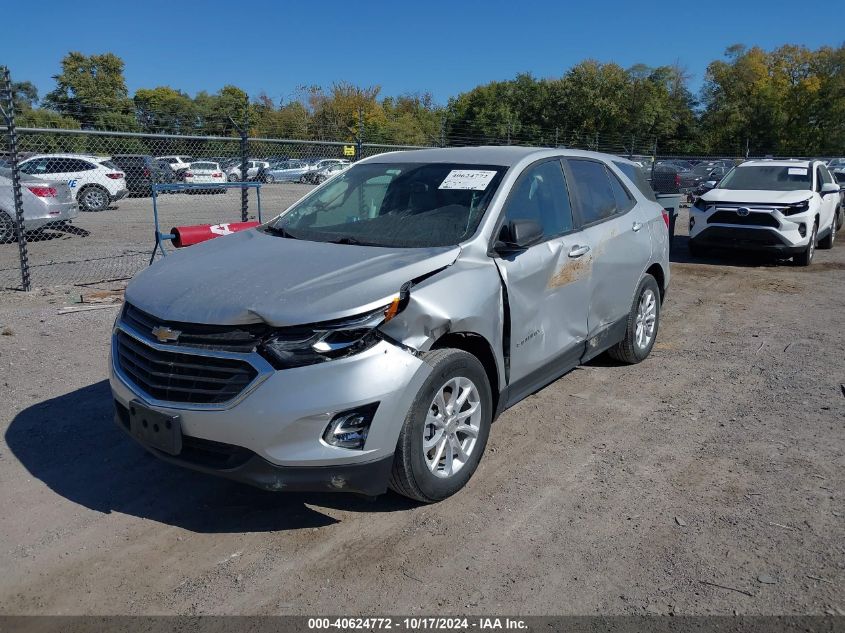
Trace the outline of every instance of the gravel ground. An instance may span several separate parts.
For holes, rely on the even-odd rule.
[[[845,343],[840,333],[845,306],[845,243],[821,252],[809,270],[748,259],[690,261],[680,235],[658,341],[651,357],[638,366],[620,366],[603,357],[574,371],[506,412],[493,426],[488,451],[467,489],[440,504],[420,507],[390,493],[373,501],[353,496],[272,494],[178,469],[147,455],[113,425],[105,368],[109,330],[115,308],[58,316],[73,292],[0,293],[0,432],[0,570],[0,614],[456,614],[461,613],[578,614],[845,614],[845,432]]]

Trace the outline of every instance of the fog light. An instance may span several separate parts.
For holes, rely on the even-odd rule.
[[[369,428],[379,403],[375,403],[343,412],[334,416],[323,433],[323,439],[328,445],[350,449],[363,449],[369,432]]]
[[[806,235],[807,230],[806,228],[806,224],[803,223],[799,224],[798,229],[799,233],[802,238],[807,236]]]

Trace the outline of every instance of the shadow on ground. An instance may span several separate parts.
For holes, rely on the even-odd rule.
[[[688,264],[698,264],[743,267],[766,267],[791,266],[791,261],[787,259],[778,259],[768,252],[739,251],[727,249],[715,249],[708,252],[706,256],[694,256],[690,253],[688,245],[689,237],[685,235],[674,235],[672,242],[670,257],[671,263]]]
[[[32,406],[17,415],[8,428],[5,440],[11,452],[30,473],[66,499],[102,513],[118,512],[184,528],[196,532],[258,532],[321,527],[338,521],[308,506],[313,505],[363,512],[388,512],[408,509],[415,504],[391,492],[376,499],[347,494],[316,494],[272,493],[187,470],[161,462],[138,446],[114,424],[110,388],[106,380]]]

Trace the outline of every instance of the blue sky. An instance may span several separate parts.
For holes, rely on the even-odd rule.
[[[824,2],[819,12],[809,5],[775,1],[693,2],[602,1],[578,2],[424,0],[420,2],[307,0],[291,2],[222,2],[215,0],[147,0],[143,2],[40,0],[36,11],[26,2],[11,2],[4,10],[4,24],[0,38],[0,64],[8,64],[15,80],[33,80],[42,95],[51,90],[62,56],[73,49],[87,54],[112,51],[124,59],[129,90],[166,84],[193,94],[203,89],[212,92],[229,83],[237,85],[254,96],[264,92],[275,99],[290,97],[299,85],[325,85],[344,79],[360,85],[381,85],[384,96],[429,90],[439,103],[480,83],[511,77],[526,70],[539,77],[560,76],[568,67],[588,57],[628,67],[636,63],[659,65],[679,61],[693,74],[693,87],[700,85],[708,61],[721,57],[726,47],[737,42],[771,48],[788,42],[814,47],[843,43],[842,21]]]

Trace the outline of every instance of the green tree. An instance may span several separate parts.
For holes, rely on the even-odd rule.
[[[137,128],[134,115],[132,102],[129,98],[123,73],[124,63],[119,57],[111,53],[87,56],[78,52],[70,52],[62,61],[62,72],[54,77],[57,87],[46,96],[45,103],[47,107],[76,120],[84,127],[91,127],[118,130],[132,130]]]

